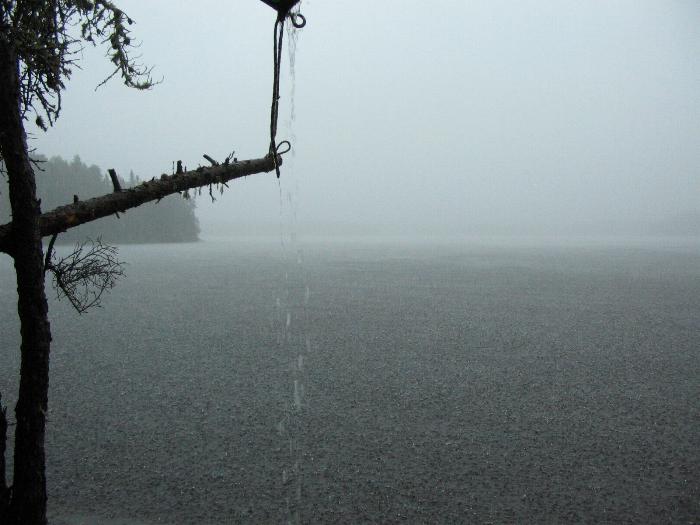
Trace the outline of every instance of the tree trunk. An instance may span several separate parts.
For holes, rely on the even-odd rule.
[[[0,150],[7,170],[13,229],[10,254],[13,258],[17,279],[18,307],[21,335],[21,348],[20,385],[15,413],[16,417],[13,482],[9,522],[13,524],[32,525],[46,524],[46,490],[44,442],[49,380],[49,355],[51,338],[44,284],[43,253],[39,223],[40,205],[36,198],[35,180],[29,157],[25,132],[19,106],[19,69],[17,56],[10,43],[0,36],[0,111]]]
[[[5,409],[1,404],[1,395],[0,398],[0,523],[6,523],[8,520],[8,510],[10,493],[6,481],[6,458],[5,454],[6,450],[7,426],[7,422]]]

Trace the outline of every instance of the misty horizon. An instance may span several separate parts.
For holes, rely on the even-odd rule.
[[[293,214],[301,230],[460,235],[697,234],[700,211],[700,65],[700,6],[692,1],[591,3],[530,1],[516,4],[505,2],[436,3],[427,16],[420,2],[342,5],[304,2],[308,25],[296,35],[296,52],[283,55],[279,140],[290,139],[295,149],[285,157],[279,184],[273,174],[253,176],[235,183],[213,204],[205,197],[196,199],[202,231],[266,231],[280,223],[280,213]],[[100,50],[87,49],[65,92],[61,119],[48,132],[34,131],[32,146],[46,155],[79,156],[86,162],[127,175],[131,169],[144,180],[171,171],[175,159],[191,166],[205,163],[202,153],[221,159],[234,150],[238,159],[264,157],[269,139],[269,93],[272,70],[270,47],[271,12],[262,2],[168,6],[168,17],[163,17],[161,3],[124,2],[124,8],[136,22],[132,30],[141,42],[142,59],[164,80],[147,93],[133,93],[114,81],[94,90],[110,69]],[[206,27],[187,23],[202,10],[210,15]],[[180,35],[167,31],[172,26],[189,28]],[[220,35],[218,45],[211,45],[209,34]]]

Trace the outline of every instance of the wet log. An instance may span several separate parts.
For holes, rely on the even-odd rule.
[[[56,208],[41,215],[39,220],[42,237],[53,235],[85,223],[139,206],[150,201],[156,201],[172,194],[204,186],[222,184],[235,179],[258,173],[275,171],[275,160],[270,154],[262,158],[219,164],[215,166],[203,167],[172,175],[163,175],[158,179],[152,179],[132,188]],[[14,245],[23,241],[14,237],[11,223],[0,226],[0,252],[12,253]],[[277,155],[277,164],[281,165],[282,161],[281,157]]]

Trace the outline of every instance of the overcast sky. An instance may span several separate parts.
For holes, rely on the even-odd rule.
[[[257,175],[236,184],[213,205],[199,197],[198,212],[205,231],[279,224],[280,202],[292,201],[302,225],[450,234],[485,232],[574,232],[586,228],[601,233],[700,210],[700,3],[696,0],[433,0],[302,1],[302,10],[309,23],[298,33],[293,80],[289,74],[290,58],[285,48],[279,139],[293,138],[295,157],[288,157],[279,186],[273,174]],[[239,159],[262,157],[268,150],[274,11],[258,0],[160,1],[122,1],[118,3],[136,21],[133,32],[161,84],[148,93],[130,91],[115,80],[95,92],[94,88],[111,70],[102,50],[85,49],[82,67],[68,84],[61,119],[48,133],[37,133],[33,146],[47,155],[73,156],[127,176],[130,169],[143,178],[171,172],[173,160],[181,159],[190,168],[202,162],[202,152],[221,160],[233,149]],[[293,98],[296,118],[289,123]]]

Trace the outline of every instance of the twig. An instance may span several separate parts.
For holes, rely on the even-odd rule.
[[[218,166],[219,164],[218,162],[213,159],[213,158],[206,154],[203,154],[203,158],[204,158],[209,162],[210,162],[212,166]]]
[[[110,168],[108,171],[109,174],[113,185],[114,192],[121,192],[122,190],[121,186],[119,181],[115,170]]]
[[[52,264],[51,262],[52,258],[54,245],[58,235],[58,233],[54,233],[51,238],[49,243],[45,257],[44,268],[44,273],[51,268]]]
[[[62,293],[69,301],[78,313],[82,313],[94,306],[100,306],[100,300],[103,293],[114,287],[117,279],[123,275],[123,263],[117,259],[117,247],[103,244],[99,237],[94,241],[89,239],[81,244],[77,244],[71,254],[56,263],[51,263],[48,267],[53,273],[57,296],[60,300]]]

